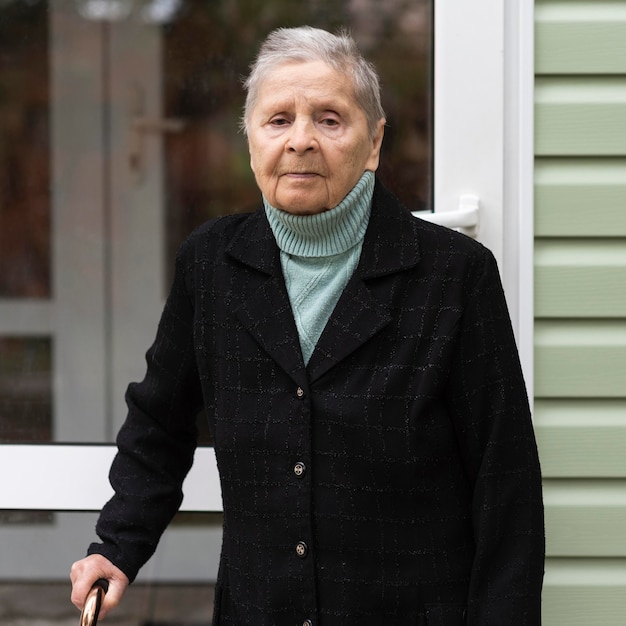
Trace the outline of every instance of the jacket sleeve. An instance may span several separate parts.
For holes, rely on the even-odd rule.
[[[92,544],[87,552],[102,554],[123,571],[132,582],[140,568],[152,555],[163,532],[182,502],[182,483],[191,466],[196,445],[196,417],[201,407],[202,398],[193,346],[193,305],[185,284],[186,267],[183,255],[179,251],[174,282],[159,323],[156,339],[146,354],[147,369],[143,381],[129,385],[126,395],[128,415],[117,437],[118,452],[111,467],[109,477],[116,495],[104,506],[95,529],[102,542]]]
[[[522,626],[539,626],[541,622],[541,593],[544,569],[544,525],[540,467],[527,397],[514,337],[496,263],[490,252],[484,250],[484,261],[476,265],[475,279],[468,281],[466,304],[460,323],[458,342],[453,362],[447,397],[465,468],[473,488],[472,515],[476,547],[467,608],[467,626],[500,626],[507,623]]]

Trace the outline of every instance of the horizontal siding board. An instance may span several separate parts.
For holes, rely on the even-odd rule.
[[[534,408],[534,424],[544,478],[626,478],[626,399],[606,400],[536,400]]]
[[[626,589],[610,584],[604,587],[590,587],[583,585],[575,587],[565,587],[553,588],[549,586],[544,587],[542,603],[543,626],[624,626],[626,611]]]
[[[549,186],[537,186],[535,197],[535,219],[537,236],[590,237],[599,236],[626,236],[626,184],[605,185],[601,187],[580,185],[574,186],[554,184]]]
[[[618,267],[584,267],[579,265],[574,267],[537,267],[535,281],[535,311],[538,316],[557,318],[567,316],[573,318],[617,318],[626,315],[626,293],[618,287],[626,284],[625,269]]]
[[[535,373],[534,378],[535,398],[607,398],[624,397],[626,393],[626,321],[603,320],[589,321],[561,321],[537,320],[535,326]]]
[[[535,106],[535,154],[539,156],[626,156],[626,78],[587,77],[565,78],[561,77],[557,79],[541,78],[536,79]]]
[[[626,592],[626,559],[620,558],[559,558],[547,557],[546,562],[545,582],[547,586],[554,589],[562,587],[584,587],[588,588],[603,587],[611,585]]]
[[[578,427],[565,428],[539,427],[536,432],[543,474],[552,477],[574,478],[582,476],[601,477],[612,475],[626,478],[626,427]]]
[[[542,608],[543,626],[623,626],[626,613],[626,558],[547,558],[544,585]]]
[[[535,142],[537,155],[594,155],[603,156],[614,155],[621,156],[626,155],[626,104],[593,104],[550,103],[546,104],[538,104],[536,109]]]
[[[620,240],[603,241],[599,240],[579,240],[570,241],[551,240],[537,242],[535,246],[535,314],[540,317],[605,318],[626,317],[626,244]]]
[[[535,0],[535,17],[537,22],[547,21],[558,22],[586,22],[620,20],[626,20],[626,5],[623,0]]]
[[[575,158],[537,158],[535,166],[535,232],[538,237],[596,237],[600,236],[613,237],[626,236],[626,159],[620,158],[603,159]]]
[[[552,18],[539,16],[536,26],[536,74],[615,74],[626,73],[626,15],[617,16],[613,21],[607,19],[581,20],[571,20],[566,13]]]
[[[626,541],[624,537],[626,526],[626,481],[564,481],[544,480],[544,495],[546,530],[546,554],[550,556],[567,557],[626,557]]]

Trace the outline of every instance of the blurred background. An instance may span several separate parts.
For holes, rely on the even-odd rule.
[[[240,84],[263,38],[275,27],[308,24],[332,30],[346,26],[380,72],[388,121],[379,175],[412,211],[432,207],[432,2],[425,0],[37,0],[0,0],[0,444],[110,444],[125,416],[123,394],[128,383],[143,376],[143,355],[151,342],[171,278],[175,251],[189,231],[213,216],[257,209],[260,197],[249,167],[245,138],[238,129],[244,94]],[[0,511],[0,622],[7,625],[74,624],[78,618],[69,602],[68,570],[71,562],[81,557],[94,536],[95,513],[28,509]],[[106,622],[125,624],[209,624],[221,534],[220,513],[180,514],[153,560],[147,565],[123,610]],[[199,415],[201,444],[211,445]],[[1,479],[20,482],[19,474]],[[44,490],[46,467],[40,467]]]

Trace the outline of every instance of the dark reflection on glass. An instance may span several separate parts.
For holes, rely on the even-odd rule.
[[[51,340],[45,337],[0,337],[0,442],[27,443],[51,441],[52,437],[52,421]]]
[[[166,582],[146,581],[145,577],[130,586],[125,593],[123,602],[116,608],[113,617],[98,621],[99,625],[113,624],[131,626],[210,626],[213,611],[214,585],[207,582]],[[74,625],[79,623],[79,614],[69,600],[68,581],[59,576],[41,583],[42,576],[35,574],[32,579],[5,582],[0,580],[0,615],[6,616],[5,626],[29,626]],[[76,557],[68,550],[68,558]]]
[[[0,1],[0,297],[49,298],[51,289],[50,284],[49,123],[48,20],[47,3],[42,0]]]
[[[241,80],[264,37],[275,27],[307,24],[333,30],[344,26],[349,28],[366,57],[376,63],[383,85],[383,103],[388,119],[379,176],[412,211],[431,207],[432,167],[431,81],[432,67],[432,0],[318,0],[314,2],[294,2],[290,0],[226,0],[219,2],[186,0],[163,29],[163,55],[166,117],[186,119],[184,131],[166,136],[166,197],[169,268],[179,243],[192,229],[207,219],[223,214],[252,210],[259,205],[259,193],[250,170],[245,138],[238,130],[243,98]]]
[[[52,525],[55,520],[55,513],[50,511],[20,510],[0,510],[0,527],[9,526]]]

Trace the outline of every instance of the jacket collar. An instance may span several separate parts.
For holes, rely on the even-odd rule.
[[[360,264],[357,272],[364,279],[396,273],[415,266],[419,261],[420,256],[417,233],[418,222],[382,184],[377,178],[373,196],[372,213],[364,241]]]
[[[390,192],[377,179],[372,200],[372,211],[361,254],[361,259],[357,273],[364,279],[391,274],[415,266],[418,262],[420,257],[416,234],[417,222]],[[246,221],[227,249],[228,254],[239,261],[264,273],[273,275],[281,272],[280,253],[263,209],[261,208]]]
[[[273,275],[281,271],[280,258],[280,251],[278,247],[263,208],[259,208],[255,213],[251,214],[249,218],[243,222],[242,226],[237,232],[225,251],[233,258],[248,266],[267,274]]]
[[[395,275],[416,265],[420,259],[417,232],[419,222],[377,180],[372,201],[372,212],[364,241],[359,265],[336,306],[309,362],[307,369],[310,381],[314,381],[372,337],[392,320],[389,299]],[[259,276],[257,288],[253,290],[235,312],[242,323],[272,357],[301,386],[306,377],[295,325],[282,275],[279,250],[263,209],[261,209],[247,219],[226,250],[233,258],[265,275]],[[267,323],[269,306],[272,311],[271,323]]]

